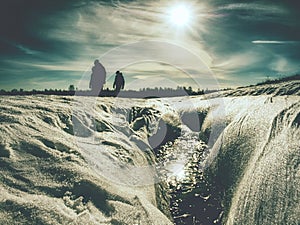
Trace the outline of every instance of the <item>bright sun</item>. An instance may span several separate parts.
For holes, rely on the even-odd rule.
[[[175,25],[179,27],[185,26],[189,24],[191,18],[191,13],[187,6],[183,5],[178,5],[174,7],[170,10],[169,17],[171,22]]]

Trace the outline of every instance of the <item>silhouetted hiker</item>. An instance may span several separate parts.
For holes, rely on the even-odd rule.
[[[125,81],[123,75],[120,71],[117,71],[116,74],[115,79],[113,84],[113,88],[115,88],[115,96],[117,96],[122,88],[123,89],[124,89]]]
[[[98,59],[97,58],[94,62],[94,67],[93,65],[92,71],[91,78],[89,86],[91,88],[92,94],[93,95],[99,95],[106,81],[106,71],[103,65],[100,63]]]

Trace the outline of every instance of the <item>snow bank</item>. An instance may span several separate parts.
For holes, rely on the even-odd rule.
[[[126,117],[126,112],[131,112],[132,104],[112,101],[113,99],[61,97],[53,96],[34,96],[30,97],[1,97],[0,138],[0,192],[0,224],[152,224],[171,224],[168,208],[168,201],[157,197],[162,187],[153,182],[155,170],[151,174],[127,174],[133,171],[125,165],[134,165],[136,173],[138,168],[150,170],[149,164],[154,162],[154,157],[151,151],[141,150],[138,146],[147,145],[138,133],[131,129]],[[146,179],[145,183],[138,180],[139,176]],[[139,99],[134,104],[139,105]],[[136,186],[133,182],[139,182]]]
[[[216,182],[220,189],[224,191],[224,197],[223,201],[225,212],[224,224],[299,224],[300,220],[299,196],[300,176],[299,177],[300,147],[299,140],[300,132],[299,128],[300,124],[300,108],[299,97],[274,97],[272,103],[268,97],[260,96],[258,97],[249,97],[227,98],[223,100],[226,107],[226,114],[223,118],[219,118],[227,125],[211,149],[209,157],[206,162],[207,170]]]
[[[0,224],[172,224],[165,186],[159,179],[156,168],[157,160],[153,152],[160,145],[178,138],[184,138],[187,133],[196,134],[209,145],[206,160],[200,163],[202,167],[223,193],[224,216],[222,220],[224,224],[300,224],[299,191],[300,182],[299,175],[299,139],[300,109],[299,96],[295,95],[274,96],[266,95],[259,96],[217,97],[207,99],[203,96],[169,98],[161,99],[136,99],[46,96],[1,97],[0,138]]]

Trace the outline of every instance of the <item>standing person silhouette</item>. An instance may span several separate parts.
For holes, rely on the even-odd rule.
[[[116,74],[115,79],[113,84],[113,88],[115,88],[115,96],[117,96],[122,88],[123,89],[124,89],[125,83],[125,81],[123,75],[120,71],[117,71]]]
[[[105,85],[106,79],[106,71],[104,67],[99,61],[97,58],[94,62],[94,65],[92,69],[91,79],[89,85],[89,86],[91,89],[92,95],[97,96],[99,96],[100,93],[103,88],[104,83]]]

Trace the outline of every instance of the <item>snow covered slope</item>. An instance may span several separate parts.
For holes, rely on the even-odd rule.
[[[222,200],[224,211],[221,223],[228,224],[300,224],[299,194],[300,178],[299,170],[300,158],[299,130],[300,122],[300,100],[298,95],[271,96],[262,94],[257,96],[219,97],[207,99],[203,97],[185,97],[158,99],[137,99],[43,96],[12,97],[4,96],[0,97],[0,171],[0,224],[172,224],[166,190],[157,173],[157,160],[152,150],[164,143],[177,139],[183,139],[191,135],[198,135],[209,147],[206,152],[207,156],[201,163],[203,169],[223,193]]]
[[[166,209],[165,214],[169,214],[166,200],[158,198],[161,188],[149,179],[154,179],[152,174],[146,174],[147,181],[134,185],[135,180],[127,178],[132,174],[127,174],[127,177],[122,177],[122,171],[126,170],[126,165],[138,165],[142,168],[155,160],[152,153],[143,151],[135,144],[140,139],[134,132],[127,123],[121,123],[121,115],[128,109],[119,107],[113,103],[114,99],[101,99],[101,103],[94,102],[96,98],[86,98],[78,100],[72,97],[42,96],[33,96],[31,97],[1,97],[1,107],[0,128],[1,132],[0,147],[0,224],[171,224],[170,220],[157,208]],[[100,169],[94,163],[98,163],[102,170],[108,170],[108,173],[97,173]],[[130,142],[130,138],[137,140]],[[105,160],[109,160],[109,166]],[[140,105],[138,100],[135,104]],[[114,113],[118,113],[115,118]]]
[[[299,224],[300,220],[300,194],[299,190],[300,184],[300,172],[299,168],[300,158],[300,144],[299,140],[300,134],[300,104],[299,97],[294,96],[274,97],[271,102],[269,97],[260,96],[256,97],[248,97],[229,98],[223,99],[226,106],[226,114],[224,118],[219,118],[224,124],[228,124],[211,149],[210,155],[206,162],[207,169],[221,190],[225,192],[223,201],[225,213],[224,224]],[[213,116],[216,120],[217,115]]]
[[[226,92],[226,96],[239,96],[252,95],[256,96],[260,95],[265,94],[276,96],[291,95],[296,95],[300,96],[300,80],[295,80],[293,81],[276,83],[272,84],[265,84],[247,87],[243,87],[230,91]]]

